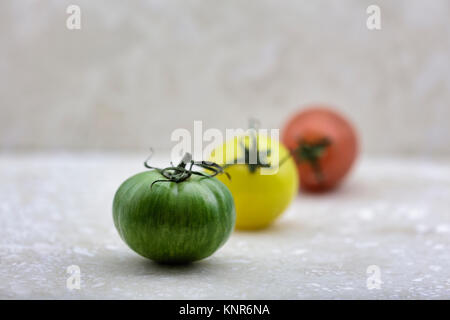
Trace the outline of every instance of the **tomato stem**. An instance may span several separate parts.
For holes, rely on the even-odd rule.
[[[224,168],[226,168],[235,164],[247,164],[250,173],[255,173],[259,167],[270,168],[271,166],[265,156],[260,154],[258,146],[258,141],[257,130],[259,126],[259,121],[253,118],[249,120],[249,133],[246,137],[250,139],[249,143],[247,144],[241,140],[239,142],[244,154],[243,157],[235,159],[233,163],[225,165]],[[272,150],[268,149],[266,151],[266,155],[269,156]]]
[[[180,165],[179,163],[178,167],[183,168],[185,168],[188,163],[191,163],[192,159],[192,155],[191,154],[187,152],[187,154],[186,152],[181,160]]]
[[[151,166],[148,162],[149,162],[151,155],[147,159],[144,163],[144,167],[158,171],[166,180],[162,179],[154,181],[151,185],[152,188],[155,183],[162,182],[173,182],[177,183],[185,181],[193,175],[198,175],[207,178],[211,178],[221,173],[225,173],[230,180],[230,177],[228,173],[224,172],[223,167],[213,162],[207,161],[201,161],[197,162],[192,159],[192,155],[189,153],[185,153],[179,165],[175,167],[174,166],[163,168],[163,169]],[[191,170],[195,166],[214,172],[212,174],[208,174],[204,172]],[[190,167],[186,168],[187,164]]]
[[[325,137],[316,142],[311,143],[304,140],[305,139],[300,139],[297,148],[291,151],[291,153],[294,157],[298,163],[304,162],[308,162],[311,166],[316,176],[317,181],[321,184],[324,180],[324,177],[322,169],[320,165],[320,159],[324,154],[326,150],[331,144],[331,140]]]

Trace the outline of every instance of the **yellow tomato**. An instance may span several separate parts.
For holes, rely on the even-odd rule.
[[[248,136],[235,137],[217,148],[212,152],[210,160],[226,167],[225,172],[229,173],[231,180],[225,175],[218,175],[217,178],[223,182],[230,190],[234,198],[236,209],[236,229],[260,229],[268,226],[283,213],[298,192],[298,173],[294,161],[289,155],[289,151],[280,143],[260,134],[252,141],[263,154],[267,150],[272,150],[261,163],[271,164],[269,168],[258,166],[251,166],[249,159],[255,160],[247,154],[246,163],[227,165],[238,159],[245,159],[245,148],[251,149],[252,140]]]

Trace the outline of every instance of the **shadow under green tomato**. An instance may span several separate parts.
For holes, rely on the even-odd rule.
[[[207,258],[207,259],[192,262],[182,263],[166,263],[156,262],[151,260],[145,259],[141,259],[140,265],[144,267],[148,271],[152,271],[153,274],[162,275],[178,275],[197,274],[202,273],[202,274],[211,272],[216,273],[224,272],[224,261],[216,262],[211,259]]]

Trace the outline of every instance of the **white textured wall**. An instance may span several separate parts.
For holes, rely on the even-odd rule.
[[[1,0],[0,8],[0,148],[4,150],[49,148],[55,149],[170,148],[170,132],[179,127],[192,128],[194,120],[203,120],[205,127],[229,128],[246,126],[248,116],[259,117],[264,127],[277,128],[301,104],[318,101],[332,103],[352,117],[361,134],[364,150],[369,153],[420,153],[450,154],[450,62],[450,2],[446,0],[426,0],[367,1],[363,0],[281,1],[242,0],[238,1],[129,1]],[[382,8],[382,31],[369,31],[366,27],[366,7],[376,3]],[[79,4],[82,11],[82,29],[78,31],[67,30],[65,8],[70,4]]]

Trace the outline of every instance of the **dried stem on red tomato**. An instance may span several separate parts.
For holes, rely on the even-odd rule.
[[[303,139],[300,139],[297,148],[291,151],[291,153],[294,157],[298,163],[306,162],[310,164],[316,176],[317,181],[321,184],[324,180],[324,177],[322,169],[320,165],[320,159],[323,155],[328,147],[331,145],[331,141],[327,138],[323,138],[315,142],[308,142]]]

